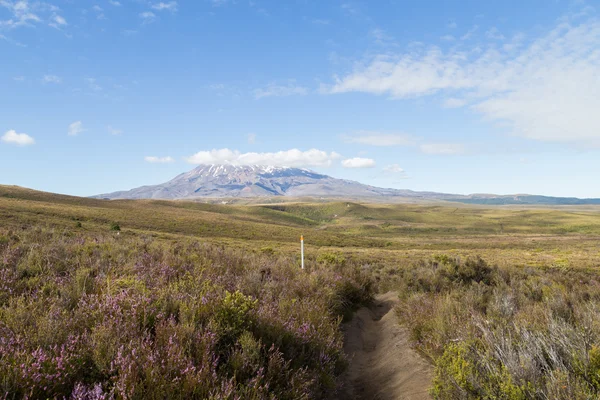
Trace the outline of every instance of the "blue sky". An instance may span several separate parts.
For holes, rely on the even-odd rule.
[[[46,1],[0,0],[0,183],[75,195],[91,195],[163,182],[199,163],[256,163],[307,167],[336,177],[352,179],[378,186],[459,193],[527,193],[600,198],[600,8],[599,3],[561,0],[494,1],[388,0],[367,1],[323,0],[190,0],[168,1],[138,0],[50,0]]]

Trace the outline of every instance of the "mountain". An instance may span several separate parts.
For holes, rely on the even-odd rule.
[[[123,191],[95,196],[96,198],[115,199],[184,199],[210,197],[264,197],[277,196],[300,197],[304,196],[319,197],[383,197],[392,196],[417,197],[416,193],[408,190],[384,189],[358,183],[354,181],[337,179],[302,168],[276,167],[267,166],[201,165],[186,173],[181,174],[166,183],[152,186],[145,186],[127,191]]]
[[[338,179],[303,168],[275,167],[269,166],[201,165],[191,171],[182,174],[163,184],[139,187],[131,190],[99,195],[92,197],[104,199],[184,199],[207,198],[258,197],[286,196],[291,197],[329,197],[382,199],[402,198],[410,200],[440,200],[474,204],[503,205],[513,204],[536,205],[577,205],[600,204],[600,199],[587,199],[567,198],[527,195],[515,195],[505,196],[486,194],[463,195],[380,188],[349,180]]]

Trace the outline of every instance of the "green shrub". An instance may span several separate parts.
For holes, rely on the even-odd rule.
[[[215,318],[219,328],[223,335],[228,338],[237,338],[242,332],[251,328],[253,319],[251,313],[256,307],[258,300],[245,295],[238,290],[233,293],[227,292],[216,314]]]
[[[344,266],[346,263],[346,259],[343,255],[334,253],[321,253],[317,258],[317,262],[320,263],[328,265],[333,265]]]
[[[469,358],[468,354],[470,350],[468,345],[464,343],[451,343],[446,347],[442,356],[436,361],[435,368],[435,374],[431,393],[437,399],[476,399],[480,397],[475,388],[474,383],[478,380],[476,367]]]
[[[120,231],[121,229],[120,225],[118,223],[114,222],[113,221],[110,225],[110,230],[113,231]]]

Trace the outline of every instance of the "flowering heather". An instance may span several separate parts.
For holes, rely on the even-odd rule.
[[[334,397],[346,364],[339,325],[345,312],[371,299],[371,282],[358,267],[349,264],[331,265],[309,260],[306,271],[299,270],[296,259],[267,253],[256,254],[191,240],[171,241],[142,237],[123,237],[109,232],[97,234],[30,228],[16,232],[0,229],[0,398],[131,399],[309,399]]]

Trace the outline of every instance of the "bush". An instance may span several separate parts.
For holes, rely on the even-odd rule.
[[[120,231],[121,229],[120,225],[118,223],[114,222],[113,221],[110,225],[110,230],[113,231]]]
[[[211,398],[290,399],[333,398],[346,362],[339,324],[342,313],[371,297],[373,288],[370,279],[355,265],[328,267],[316,265],[309,274],[297,268],[295,257],[249,252],[183,239],[176,242],[128,235],[118,239],[113,234],[33,228],[19,232],[18,243],[11,238],[0,250],[0,398],[150,398],[199,399]]]
[[[334,265],[343,266],[346,264],[346,260],[344,256],[340,254],[332,253],[321,253],[317,258],[317,262],[320,263],[328,265]]]
[[[489,267],[482,259],[467,260],[463,265],[453,258],[439,257],[429,263],[422,263],[397,275],[400,280],[401,306],[397,308],[400,319],[410,327],[411,337],[418,349],[431,358],[435,365],[435,378],[432,393],[436,399],[581,399],[598,398],[600,393],[600,277],[597,272],[506,268]]]

